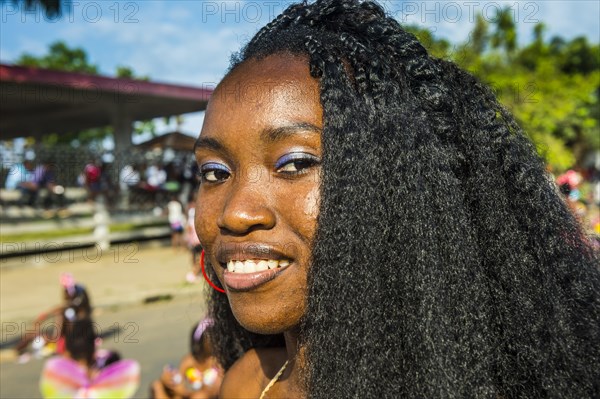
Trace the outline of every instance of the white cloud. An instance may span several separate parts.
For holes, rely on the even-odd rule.
[[[21,53],[28,53],[35,56],[41,56],[47,52],[47,45],[33,38],[29,37],[22,37],[18,38],[20,50],[21,49]]]
[[[123,24],[104,19],[95,23],[92,30],[78,26],[68,25],[63,28],[63,36],[77,37],[79,41],[94,40],[104,40],[116,49],[112,56],[114,65],[105,69],[112,71],[117,64],[130,66],[137,74],[150,76],[154,80],[193,85],[200,85],[220,80],[229,63],[230,54],[240,47],[240,40],[245,31],[240,28],[240,24],[231,26],[226,25],[211,29],[197,20],[183,26],[176,21],[163,18],[161,5],[152,8],[146,7],[140,15],[138,24]],[[185,9],[177,8],[171,12],[180,17],[185,15]]]

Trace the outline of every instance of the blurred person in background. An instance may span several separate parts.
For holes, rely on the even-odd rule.
[[[9,170],[5,183],[5,188],[8,190],[17,190],[20,192],[19,205],[24,205],[33,206],[37,196],[37,187],[34,182],[35,178],[35,167],[32,156],[22,162],[14,164]]]
[[[195,201],[194,199],[188,204],[187,219],[185,230],[185,234],[186,242],[191,254],[191,271],[186,274],[186,280],[191,283],[195,282],[197,278],[201,273],[200,256],[202,249],[200,242],[197,235],[194,222],[195,218]]]
[[[138,168],[135,164],[126,164],[121,170],[119,174],[119,184],[121,199],[121,204],[125,209],[129,209],[130,198],[134,190],[140,186],[141,177]]]
[[[151,389],[151,398],[156,399],[217,399],[223,375],[223,371],[213,353],[210,335],[212,320],[206,317],[192,328],[190,340],[190,353],[184,356],[177,368],[167,365],[164,370],[159,380],[153,382]]]
[[[168,219],[171,231],[171,245],[174,249],[178,249],[183,245],[183,241],[182,241],[185,223],[186,222],[185,217],[181,203],[177,199],[177,194],[171,194],[171,198],[167,205],[167,210]]]
[[[63,289],[63,303],[60,305],[40,314],[34,321],[34,334],[28,333],[18,342],[15,348],[19,356],[18,362],[22,363],[27,362],[31,356],[27,351],[28,346],[32,344],[32,351],[34,356],[39,357],[47,355],[55,352],[59,354],[64,353],[65,349],[65,332],[63,327],[66,321],[73,321],[81,319],[91,318],[92,310],[89,296],[84,286],[75,282],[71,273],[63,273],[60,277],[60,283]],[[49,320],[53,321],[53,324],[44,328],[44,322]]]
[[[102,176],[101,160],[94,160],[85,165],[83,172],[81,176],[81,184],[85,187],[88,194],[88,202],[96,201],[97,197],[101,194],[102,190],[102,184],[101,180]]]
[[[62,185],[57,184],[56,177],[56,165],[52,162],[48,160],[45,160],[37,166],[34,172],[34,182],[38,192],[44,196],[43,199],[42,205],[44,209],[48,210],[57,206],[62,209],[65,205],[65,199],[64,194],[65,190]]]
[[[61,356],[57,356],[46,361],[40,377],[40,391],[44,398],[100,398],[123,399],[132,397],[139,387],[140,373],[140,367],[137,361],[127,359],[123,360],[117,352],[98,349],[99,341],[94,324],[89,317],[66,322],[64,327],[65,349]]]

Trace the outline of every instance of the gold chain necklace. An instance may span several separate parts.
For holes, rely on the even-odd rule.
[[[281,368],[278,372],[264,389],[261,394],[259,399],[264,399],[264,398],[266,394],[269,390],[279,379],[288,365],[289,359],[288,359]]]

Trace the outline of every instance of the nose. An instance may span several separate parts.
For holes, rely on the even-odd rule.
[[[237,235],[242,235],[258,229],[268,230],[274,227],[276,218],[268,198],[269,190],[265,187],[259,187],[259,185],[240,181],[236,181],[232,185],[227,197],[225,200],[221,214],[218,219],[217,223],[222,232]]]

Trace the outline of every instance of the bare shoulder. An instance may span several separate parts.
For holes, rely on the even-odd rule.
[[[259,348],[249,350],[239,359],[234,364],[225,374],[221,388],[219,398],[225,399],[234,398],[250,398],[254,399],[259,397],[263,389],[278,371],[281,363],[285,361],[286,355],[284,348]]]
[[[238,359],[225,374],[221,387],[219,397],[223,399],[236,398],[257,398],[260,394],[260,389],[262,378],[257,369],[258,361],[257,350],[251,349]]]

